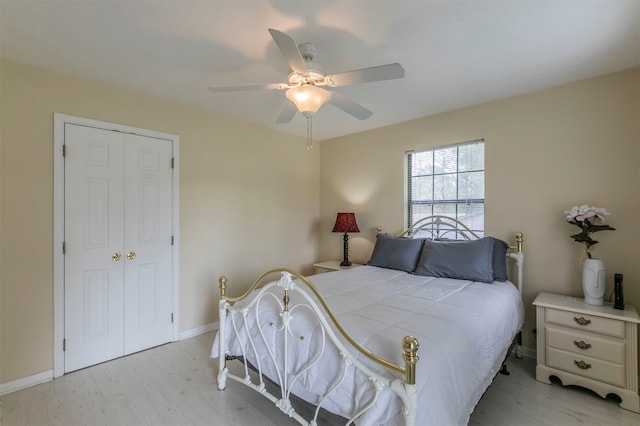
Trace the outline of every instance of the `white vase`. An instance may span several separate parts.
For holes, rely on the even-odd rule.
[[[606,287],[606,273],[603,262],[599,259],[586,259],[583,268],[583,289],[585,301],[587,304],[594,305],[604,305],[604,298]]]

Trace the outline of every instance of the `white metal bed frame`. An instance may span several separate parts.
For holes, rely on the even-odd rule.
[[[219,390],[225,390],[227,378],[240,382],[272,401],[281,411],[301,424],[315,426],[324,401],[346,377],[349,368],[355,368],[367,376],[375,390],[374,397],[347,420],[347,425],[351,424],[373,405],[384,386],[389,388],[402,400],[405,425],[412,426],[416,425],[417,392],[415,382],[416,365],[419,359],[417,352],[420,344],[413,336],[406,336],[401,339],[404,367],[395,364],[374,354],[361,345],[343,328],[318,290],[307,278],[291,270],[282,268],[268,271],[261,275],[241,297],[227,296],[227,278],[223,276],[219,278],[219,370],[217,378]],[[341,355],[341,379],[322,396],[311,419],[306,419],[295,410],[291,402],[291,390],[298,379],[320,359],[328,344],[334,345]],[[269,359],[276,371],[277,377],[273,378],[281,388],[279,394],[272,394],[267,389],[263,369],[256,348],[256,343],[248,332],[248,343],[242,346],[242,359],[244,366],[244,376],[238,376],[230,373],[226,365],[227,360],[225,348],[226,318],[231,316],[232,332],[239,336],[238,327],[247,326],[248,312],[255,311],[255,319],[262,343],[267,349]],[[313,313],[321,326],[322,343],[319,352],[298,371],[289,374],[288,346],[290,339],[297,339],[290,327],[294,310],[305,309]],[[478,239],[478,235],[457,220],[444,216],[431,216],[421,220],[403,232],[400,236],[415,235],[426,232],[434,239],[440,239],[454,233],[464,239]],[[283,360],[277,360],[273,348],[269,347],[260,323],[259,307],[266,298],[274,299],[280,307],[280,318],[277,324],[268,324],[284,336]],[[523,283],[522,271],[524,256],[522,249],[523,237],[521,233],[516,233],[516,246],[510,247],[507,256],[515,260],[516,270],[516,284],[522,298]],[[389,374],[379,374],[363,363],[347,349],[347,345],[377,364],[384,367]],[[234,304],[245,299],[259,287],[270,276],[280,273],[280,278],[261,287],[248,305],[236,309]],[[300,294],[305,302],[290,306],[290,295],[293,291]],[[258,364],[251,367],[245,355],[251,349]],[[520,333],[517,334],[516,355],[520,358],[522,353]],[[268,290],[274,287],[282,289],[282,301]],[[257,382],[253,381],[249,373],[250,368],[256,370]]]

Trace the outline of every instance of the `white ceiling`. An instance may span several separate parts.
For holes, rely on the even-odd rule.
[[[267,30],[274,27],[292,36],[299,43],[311,41],[319,48],[315,60],[332,73],[396,62],[405,68],[406,78],[334,89],[374,112],[370,118],[361,122],[331,105],[325,105],[313,118],[314,139],[321,140],[383,126],[629,68],[640,65],[640,0],[488,1],[313,1],[309,0],[215,1],[58,1],[0,1],[0,55],[8,59],[166,99],[302,136],[307,132],[304,118],[299,114],[288,124],[274,123],[286,101],[284,91],[258,91],[212,94],[207,87],[285,82],[289,68]]]

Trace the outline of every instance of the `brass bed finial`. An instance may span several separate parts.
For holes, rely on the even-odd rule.
[[[402,341],[403,355],[402,357],[405,362],[405,381],[407,384],[414,385],[415,383],[416,371],[416,365],[419,359],[417,352],[419,348],[419,342],[415,337],[411,336],[405,336]]]
[[[219,279],[219,289],[220,297],[223,298],[226,296],[227,278],[226,276],[221,276]]]
[[[522,246],[523,244],[523,233],[519,232],[518,231],[515,235],[516,239],[516,248],[517,252],[522,252],[523,250]]]

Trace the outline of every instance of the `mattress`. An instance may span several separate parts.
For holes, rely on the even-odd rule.
[[[417,425],[466,425],[475,406],[499,369],[511,343],[523,324],[524,309],[521,297],[516,287],[510,282],[483,283],[461,280],[414,275],[399,271],[369,266],[362,266],[340,271],[321,274],[308,277],[316,286],[344,328],[361,344],[373,353],[403,367],[401,341],[405,335],[415,336],[420,343],[419,356],[416,372],[416,384],[418,392]],[[314,404],[318,403],[322,394],[337,383],[341,376],[340,353],[329,348],[311,368],[308,360],[322,344],[322,331],[310,311],[302,305],[291,310],[293,319],[289,339],[295,343],[287,352],[291,364],[290,373],[305,371],[293,385],[293,393]],[[282,380],[269,357],[258,361],[247,348],[248,333],[253,336],[253,344],[267,354],[259,336],[259,327],[275,355],[282,355],[282,333],[276,332],[279,321],[279,304],[283,290],[273,287],[274,296],[263,299],[257,311],[257,323],[237,315],[235,323],[236,335],[231,317],[227,317],[227,335],[225,346],[228,355],[245,356],[254,366],[259,363],[266,375],[275,381]],[[364,374],[348,371],[344,380],[322,405],[331,412],[349,418],[375,396],[369,381]],[[356,422],[362,425],[403,425],[400,399],[388,388],[384,388],[373,405]],[[291,305],[304,302],[300,295],[290,291]],[[379,373],[384,370],[360,355],[362,361]],[[211,357],[218,358],[218,336],[215,337]],[[248,305],[249,300],[238,303]]]

